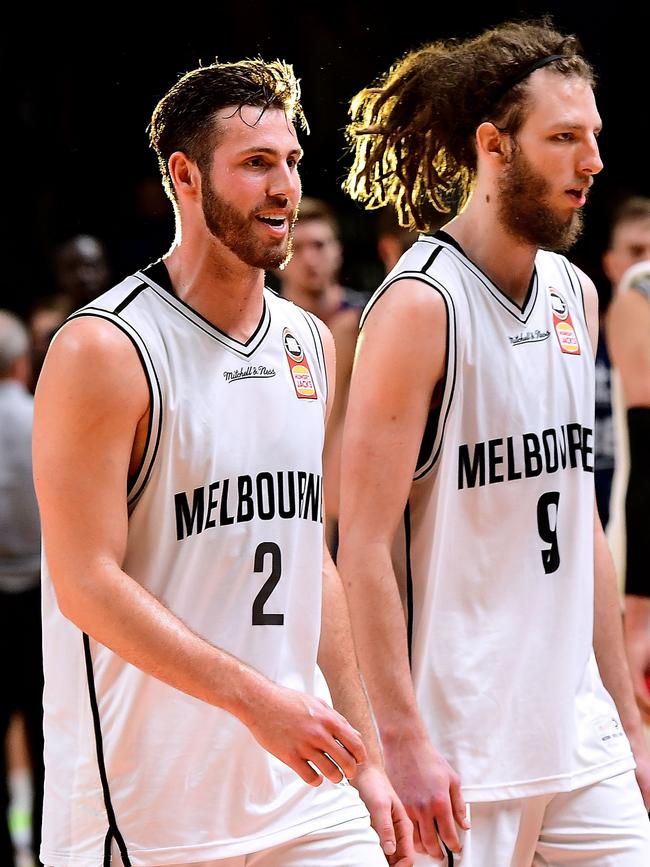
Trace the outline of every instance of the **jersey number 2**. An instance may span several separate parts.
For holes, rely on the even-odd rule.
[[[255,574],[264,571],[264,562],[267,554],[271,555],[271,573],[255,598],[252,608],[252,625],[284,625],[284,614],[268,613],[264,612],[264,606],[281,578],[281,551],[278,545],[272,542],[264,542],[259,544],[255,552],[254,567]]]
[[[541,554],[544,571],[548,574],[555,572],[559,568],[560,559],[557,535],[559,501],[560,493],[556,491],[551,491],[544,494],[539,498],[537,506],[537,519],[539,536],[544,541],[549,543],[550,547],[541,550]]]

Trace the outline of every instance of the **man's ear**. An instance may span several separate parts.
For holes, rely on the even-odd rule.
[[[476,131],[476,139],[477,155],[480,154],[489,159],[503,161],[509,159],[512,153],[512,138],[509,134],[498,129],[494,123],[487,121],[480,124]]]
[[[168,162],[168,170],[178,199],[190,197],[195,198],[200,194],[201,188],[201,177],[197,164],[184,153],[180,151],[176,151],[170,155]]]

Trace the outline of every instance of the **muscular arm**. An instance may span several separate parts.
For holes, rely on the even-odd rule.
[[[594,609],[594,651],[603,683],[615,703],[637,762],[637,775],[646,803],[650,807],[650,763],[643,735],[640,716],[636,705],[624,647],[618,585],[610,552],[597,510],[594,505],[594,576],[595,586]],[[581,274],[587,317],[594,355],[596,351],[598,336],[598,300],[595,287],[586,275]]]
[[[389,783],[383,768],[383,760],[361,679],[353,640],[347,601],[340,577],[325,543],[323,557],[323,600],[318,662],[328,683],[334,707],[359,731],[367,750],[367,763],[360,768],[354,783],[370,812],[372,824],[379,836],[384,851],[390,864],[396,867],[410,867],[412,860],[412,826],[401,803]],[[337,365],[333,337],[326,327],[317,320],[323,343],[330,383],[338,382],[335,373]],[[327,412],[328,417],[336,404],[335,393],[330,389]]]
[[[339,566],[349,600],[355,640],[363,674],[380,731],[388,773],[414,824],[416,848],[437,857],[442,857],[434,830],[435,819],[444,842],[456,852],[460,845],[453,819],[464,825],[464,810],[457,776],[431,746],[417,707],[409,667],[405,620],[391,557],[391,543],[404,511],[434,388],[443,375],[446,337],[446,312],[443,300],[429,287],[417,281],[403,280],[391,287],[369,315],[359,339],[350,393],[343,445]]]
[[[340,715],[312,697],[278,686],[236,658],[200,638],[123,570],[128,524],[125,492],[137,432],[149,409],[145,377],[136,354],[128,339],[109,323],[84,317],[67,325],[54,342],[42,372],[36,397],[34,425],[34,471],[48,563],[61,612],[82,630],[132,664],[169,685],[238,716],[263,747],[294,769],[307,782],[317,785],[322,779],[306,762],[310,758],[328,778],[339,779],[338,770],[323,758],[328,751],[352,778],[365,753],[359,737]]]

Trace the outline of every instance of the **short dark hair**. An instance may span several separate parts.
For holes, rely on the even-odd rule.
[[[321,199],[306,196],[301,199],[298,214],[298,222],[303,224],[307,222],[316,221],[326,222],[331,228],[336,238],[340,236],[340,229],[338,221],[333,208],[328,203]]]
[[[401,224],[426,231],[439,222],[439,213],[464,208],[475,182],[477,159],[474,136],[478,125],[490,119],[514,136],[524,122],[529,95],[527,71],[538,61],[559,55],[547,68],[562,74],[579,76],[594,86],[593,70],[581,55],[577,38],[556,32],[547,18],[536,22],[508,22],[464,42],[437,42],[408,53],[373,87],[363,89],[352,99],[347,135],[355,159],[343,187],[350,195],[373,209],[390,203],[397,209]]]
[[[611,248],[616,230],[620,225],[645,220],[650,220],[650,198],[641,196],[633,196],[626,199],[616,207],[612,215],[609,234],[608,248]]]
[[[217,143],[219,130],[214,121],[215,112],[228,106],[236,106],[239,111],[245,105],[261,108],[260,117],[270,108],[278,108],[284,111],[288,119],[307,130],[307,124],[300,102],[300,87],[291,65],[279,60],[268,62],[259,58],[230,63],[215,63],[189,71],[161,98],[154,110],[149,128],[149,141],[157,156],[165,190],[173,202],[176,198],[168,167],[169,156],[179,150],[196,162],[202,174],[208,169],[213,149]]]

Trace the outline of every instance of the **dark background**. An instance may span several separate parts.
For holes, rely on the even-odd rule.
[[[560,30],[577,34],[599,77],[597,98],[605,126],[601,139],[605,169],[595,184],[587,216],[586,231],[571,257],[593,275],[604,294],[606,285],[598,265],[611,209],[620,198],[631,193],[650,195],[650,84],[648,48],[650,11],[624,1],[599,12],[589,3],[499,3],[476,10],[466,4],[393,4],[394,16],[381,16],[377,3],[307,6],[235,3],[204,8],[189,4],[166,13],[133,6],[131,10],[97,7],[67,18],[61,13],[47,21],[40,15],[5,29],[0,56],[4,79],[2,156],[4,203],[2,225],[4,275],[0,304],[26,314],[33,299],[52,290],[49,264],[53,245],[76,232],[90,232],[107,241],[115,280],[165,252],[172,239],[171,210],[160,196],[157,168],[145,131],[155,102],[184,71],[216,58],[225,62],[247,56],[280,57],[292,63],[303,86],[303,102],[312,132],[302,140],[306,153],[302,171],[304,193],[328,199],[341,214],[346,252],[343,281],[369,290],[381,274],[374,250],[374,218],[344,197],[339,187],[349,162],[343,147],[348,100],[410,49],[432,39],[469,36],[509,18],[532,18],[549,12]],[[150,16],[149,25],[135,24]]]

